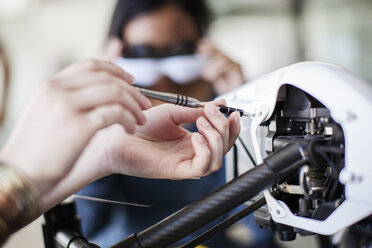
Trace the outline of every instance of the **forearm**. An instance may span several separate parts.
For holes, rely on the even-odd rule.
[[[58,181],[50,182],[49,178],[43,178],[42,173],[33,172],[30,177],[28,167],[35,168],[30,162],[26,165],[24,160],[21,166],[18,160],[13,161],[9,151],[3,149],[0,154],[0,246],[6,240],[8,236],[17,231],[34,220],[42,214],[65,199],[66,198],[100,177],[105,176],[107,173],[103,166],[98,166],[99,146],[93,152],[91,143],[86,149],[67,175]],[[44,170],[52,170],[52,165]],[[40,174],[35,180],[35,174]],[[48,188],[43,186],[48,184]]]
[[[97,171],[93,169],[93,163],[96,163],[92,157],[92,161],[84,157],[84,161],[80,160],[76,163],[79,163],[79,166],[75,165],[73,169],[69,174],[56,184],[51,190],[41,197],[41,211],[44,212],[48,211],[48,210],[61,202],[73,194],[77,192],[94,181],[109,174],[104,171]]]
[[[113,129],[115,125],[114,126],[98,131],[86,147],[78,159],[72,167],[71,171],[64,177],[52,188],[48,192],[41,196],[42,207],[42,211],[45,212],[71,195],[85,187],[89,184],[103,177],[113,173],[109,164],[109,154],[107,150],[109,146],[113,141],[115,133],[111,133],[111,129]],[[122,128],[121,126],[117,125],[116,127]]]

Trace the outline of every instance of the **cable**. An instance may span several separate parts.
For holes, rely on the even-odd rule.
[[[233,176],[235,179],[238,175],[238,151],[237,146],[234,142],[233,149]]]
[[[257,165],[252,155],[251,154],[243,141],[240,136],[238,136],[238,140],[239,140],[243,148],[247,154],[250,160],[255,167]]]

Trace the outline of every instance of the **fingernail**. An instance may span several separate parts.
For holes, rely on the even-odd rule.
[[[217,106],[209,104],[207,105],[206,106],[207,110],[211,115],[215,116],[219,114],[220,114],[219,109],[218,110]]]
[[[209,122],[203,117],[201,117],[200,119],[199,117],[199,122],[202,127],[206,128],[210,128],[211,126]]]

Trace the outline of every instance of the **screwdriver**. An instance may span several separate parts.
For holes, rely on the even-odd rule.
[[[150,98],[156,99],[164,102],[171,103],[182,106],[194,108],[203,107],[205,106],[205,103],[201,102],[198,100],[194,98],[182,95],[170,93],[156,91],[142,88],[138,87],[134,87],[138,90],[144,95]],[[242,109],[235,108],[223,105],[219,105],[219,111],[225,114],[229,115],[234,112],[238,111],[241,117],[244,116],[251,116],[251,114],[243,111]]]

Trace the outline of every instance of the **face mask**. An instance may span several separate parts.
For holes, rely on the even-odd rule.
[[[142,87],[149,87],[154,85],[159,77],[163,75],[167,76],[175,83],[181,85],[189,83],[199,78],[205,65],[207,64],[207,59],[198,57],[195,55],[180,55],[163,58],[119,58],[114,61],[114,63],[133,75],[135,78],[135,84]]]

